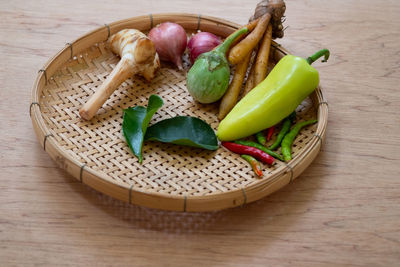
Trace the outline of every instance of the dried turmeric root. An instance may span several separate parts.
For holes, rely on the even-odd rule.
[[[267,73],[270,50],[272,34],[272,26],[273,25],[269,24],[267,30],[264,35],[263,39],[260,45],[257,56],[254,69],[255,69],[254,78],[254,87],[256,86],[265,79]]]
[[[231,49],[229,53],[228,60],[230,63],[234,65],[242,61],[255,47],[261,39],[267,27],[270,20],[271,16],[270,14],[265,14],[259,20],[255,29],[242,40]]]
[[[219,112],[218,118],[221,120],[227,115],[236,103],[245,77],[251,56],[251,53],[249,53],[242,62],[236,65],[236,70],[233,77],[230,85],[229,86],[220,103]]]

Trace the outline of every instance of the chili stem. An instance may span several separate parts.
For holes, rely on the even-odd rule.
[[[330,53],[328,49],[322,49],[306,59],[307,61],[310,65],[318,59],[323,56],[324,56],[324,60],[323,58],[322,62],[327,62],[328,59],[330,55]]]

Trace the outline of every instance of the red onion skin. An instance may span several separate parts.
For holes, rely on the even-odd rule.
[[[188,46],[189,54],[192,65],[194,62],[200,54],[210,51],[217,46],[222,43],[221,39],[215,35],[211,33],[207,32],[199,32],[191,37],[189,41]]]
[[[149,31],[148,38],[155,44],[156,50],[161,60],[173,62],[181,71],[182,67],[182,59],[181,57],[185,50],[187,45],[187,36],[185,31],[182,26],[178,24],[170,22],[166,22],[160,24]]]

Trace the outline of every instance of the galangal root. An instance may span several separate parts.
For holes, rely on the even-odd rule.
[[[93,117],[105,102],[119,86],[123,82],[127,79],[136,74],[143,76],[147,81],[151,81],[154,77],[156,72],[160,67],[160,61],[153,42],[143,33],[134,29],[125,29],[111,36],[108,41],[113,53],[120,55],[121,59],[111,73],[103,83],[82,107],[79,112],[82,119],[89,120]]]

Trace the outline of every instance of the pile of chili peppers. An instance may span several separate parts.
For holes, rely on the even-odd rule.
[[[238,140],[231,142],[226,141],[222,142],[222,146],[233,152],[238,154],[249,163],[257,177],[262,177],[262,173],[260,161],[269,165],[273,164],[275,159],[282,161],[288,161],[292,159],[292,153],[291,148],[294,141],[301,128],[316,123],[318,120],[309,120],[300,122],[296,124],[290,129],[296,117],[296,113],[294,112],[283,120],[281,129],[272,145],[268,148],[266,147],[267,141],[270,141],[274,132],[275,127],[270,127],[268,130],[267,138],[263,135],[262,131],[257,133],[256,136],[258,143],[246,140]],[[272,151],[281,147],[282,157],[278,152]]]

